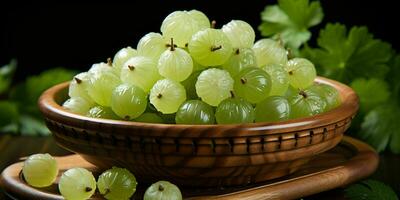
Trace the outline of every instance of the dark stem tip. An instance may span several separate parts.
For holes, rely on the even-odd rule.
[[[244,78],[241,78],[240,80],[242,84],[244,84],[248,81]]]
[[[213,52],[218,50],[222,48],[222,45],[218,45],[220,46],[215,46],[217,47],[213,46],[211,48],[212,53]]]
[[[215,29],[216,25],[216,20],[212,20],[211,24],[211,28]]]
[[[164,191],[164,187],[160,184],[158,188],[159,191]]]
[[[230,91],[231,97],[232,98],[236,97],[235,96],[234,92],[232,90]]]
[[[307,94],[305,91],[301,90],[302,91],[299,91],[300,96],[301,95],[305,98],[307,98],[308,95]]]
[[[157,98],[160,98],[158,99],[162,98],[162,94],[160,92],[157,96]]]
[[[128,65],[128,68],[132,71],[136,68],[132,65]]]
[[[235,54],[237,55],[241,54],[240,53],[239,47],[237,50],[236,48]]]
[[[170,38],[170,46],[169,44],[170,48],[171,51],[175,51],[175,49],[176,45],[174,45],[173,38]]]
[[[110,66],[112,66],[112,59],[111,58],[107,58],[107,64]]]
[[[287,49],[287,56],[288,60],[295,58],[294,57],[292,49],[288,48]]]
[[[82,83],[82,80],[76,77],[74,77],[74,79],[78,85],[79,84]]]

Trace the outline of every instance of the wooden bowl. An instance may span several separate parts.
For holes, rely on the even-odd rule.
[[[47,125],[53,134],[57,143],[70,151],[78,153],[86,160],[101,168],[107,169],[113,166],[125,167],[133,172],[137,178],[139,183],[151,183],[160,180],[168,180],[183,187],[202,187],[244,185],[280,177],[294,172],[316,155],[331,149],[341,141],[344,132],[350,125],[352,119],[358,109],[358,98],[352,89],[345,85],[329,79],[318,77],[315,82],[331,85],[339,91],[342,102],[340,106],[328,112],[310,117],[275,123],[260,123],[225,125],[187,125],[143,123],[91,118],[71,113],[61,107],[62,102],[67,99],[68,82],[57,85],[44,92],[39,101],[40,109],[44,116]]]

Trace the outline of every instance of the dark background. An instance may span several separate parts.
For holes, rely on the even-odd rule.
[[[111,57],[121,48],[127,46],[135,47],[138,40],[148,32],[159,32],[159,28],[164,17],[174,10],[191,9],[197,9],[203,11],[211,20],[216,19],[218,28],[232,19],[241,19],[248,22],[256,29],[260,22],[260,13],[267,4],[275,4],[275,0],[218,1],[204,0],[164,0],[160,1],[144,0],[128,3],[14,3],[8,4],[0,3],[0,65],[8,63],[11,58],[17,58],[19,63],[17,78],[21,79],[31,74],[36,74],[48,68],[60,66],[83,71],[88,69],[93,63],[105,61],[107,57]],[[367,25],[375,36],[391,43],[396,50],[400,48],[399,40],[400,32],[398,28],[399,22],[399,12],[396,5],[397,1],[389,0],[372,1],[344,0],[321,0],[325,15],[322,25],[313,29],[313,33],[328,22],[339,22],[349,25]]]

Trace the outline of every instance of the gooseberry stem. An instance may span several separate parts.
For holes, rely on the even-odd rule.
[[[241,54],[240,53],[239,47],[237,50],[236,48],[235,54],[237,55]]]
[[[212,20],[211,24],[211,28],[215,29],[216,25],[216,21],[214,20]]]
[[[128,65],[129,70],[132,71],[136,68],[132,65]]]
[[[78,85],[79,84],[82,83],[82,80],[76,77],[74,77],[74,79]]]
[[[233,91],[232,90],[230,91],[231,97],[231,98],[235,98],[235,95]]]
[[[302,90],[298,92],[300,93],[299,94],[303,96],[305,98],[307,98],[308,94],[307,96],[307,93]]]
[[[220,45],[216,47],[214,46],[211,47],[211,51],[213,52],[222,48],[222,45]]]
[[[175,47],[173,42],[173,38],[171,38],[170,41],[170,49],[171,51],[175,51]]]

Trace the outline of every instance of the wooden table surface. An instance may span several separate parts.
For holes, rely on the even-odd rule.
[[[71,153],[57,146],[52,137],[38,137],[22,136],[0,135],[0,169],[1,171],[9,165],[17,161],[21,158],[28,156],[35,153],[49,153],[54,156],[61,156],[71,154]],[[400,195],[400,155],[386,154],[382,154],[380,157],[380,163],[378,169],[370,178],[372,178],[383,182],[389,185]],[[332,190],[308,197],[304,198],[305,200],[320,199],[344,199],[344,188],[337,188],[339,189]],[[1,190],[0,195],[0,199],[7,199]]]

